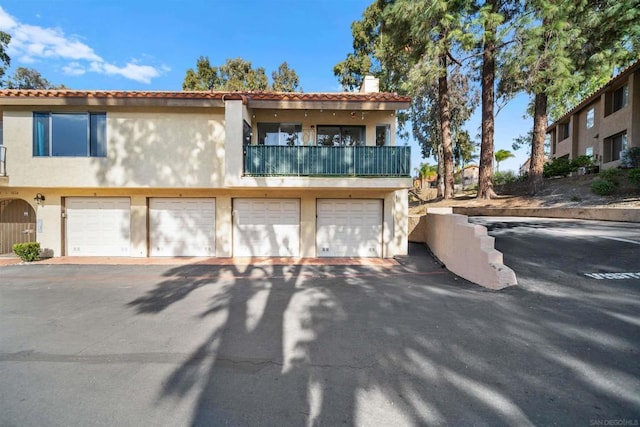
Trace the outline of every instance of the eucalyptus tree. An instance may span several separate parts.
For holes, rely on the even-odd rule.
[[[296,72],[288,66],[287,62],[283,62],[276,71],[272,72],[272,90],[280,92],[299,92],[303,90],[299,85],[299,78]]]
[[[410,116],[413,136],[420,145],[423,158],[433,157],[438,161],[439,173],[438,185],[439,191],[439,197],[443,195],[445,171],[444,171],[443,152],[441,118],[437,83],[426,83],[412,91],[413,101],[410,107]],[[448,94],[450,109],[450,118],[449,127],[451,133],[453,164],[459,167],[461,163],[468,163],[474,156],[476,146],[472,142],[468,133],[463,127],[471,115],[478,102],[478,91],[469,86],[469,78],[457,67],[449,71],[448,84]]]
[[[8,89],[66,89],[66,85],[55,85],[51,83],[45,78],[44,78],[40,72],[34,69],[23,67],[18,67],[11,76],[7,79],[7,83],[6,85]]]
[[[266,71],[263,67],[253,68],[251,62],[240,58],[228,59],[221,66],[212,66],[208,57],[201,56],[197,61],[196,68],[187,70],[182,86],[184,90],[197,90],[201,91],[214,90],[230,91],[261,90],[273,89],[278,91],[289,92],[297,90],[299,81],[297,73],[284,62],[279,66],[278,70],[272,73],[273,85],[270,87]]]
[[[6,70],[10,65],[10,57],[6,52],[9,42],[10,44],[11,36],[7,33],[0,30],[0,88],[2,85],[2,78],[4,75]]]
[[[454,141],[454,159],[456,167],[463,169],[466,165],[475,160],[480,159],[476,151],[478,146],[471,138],[467,130],[462,130],[458,132]]]
[[[251,90],[267,90],[269,87],[265,68],[261,67],[254,69],[249,61],[244,60],[241,58],[235,58],[233,59],[227,59],[225,63],[218,68],[219,75],[224,86],[224,90],[234,91]]]

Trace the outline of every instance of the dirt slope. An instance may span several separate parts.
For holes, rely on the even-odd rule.
[[[613,207],[640,208],[640,189],[634,188],[628,183],[622,183],[615,195],[607,196],[600,196],[590,191],[590,184],[598,175],[586,175],[545,180],[544,188],[534,196],[528,196],[526,183],[517,183],[504,186],[496,187],[497,198],[490,200],[476,200],[474,191],[456,195],[455,199],[447,200],[441,200],[435,199],[435,189],[428,189],[419,194],[427,202],[414,201],[410,202],[410,214],[423,214],[426,207],[471,206],[494,207]]]

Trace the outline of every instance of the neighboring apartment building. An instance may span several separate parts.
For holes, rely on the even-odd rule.
[[[469,165],[465,166],[462,172],[462,185],[465,187],[471,186],[478,185],[479,175],[479,167],[473,163]]]
[[[519,175],[522,176],[528,174],[530,170],[531,162],[531,157],[528,157],[526,161],[519,167]]]
[[[640,146],[640,60],[625,69],[605,85],[547,128],[547,133],[550,137],[552,158],[566,157],[572,159],[581,155],[591,155],[602,170],[619,166],[622,152],[628,148]]]
[[[396,111],[409,107],[410,98],[377,91],[375,80],[368,79],[361,93],[181,92],[159,92],[0,90],[3,132],[0,185],[0,221],[5,223],[4,252],[16,241],[36,240],[51,256],[192,256],[391,257],[407,253],[408,190],[411,186],[409,146],[395,146]]]

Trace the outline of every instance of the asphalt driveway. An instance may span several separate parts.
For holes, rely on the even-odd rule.
[[[562,282],[549,289],[521,285],[495,293],[471,284],[442,269],[421,246],[411,246],[412,256],[401,259],[398,266],[234,266],[118,266],[20,265],[0,267],[0,426],[86,425],[376,425],[472,424],[509,425],[611,425],[612,420],[640,420],[640,280],[622,288],[619,281],[601,281],[587,292],[575,292]]]

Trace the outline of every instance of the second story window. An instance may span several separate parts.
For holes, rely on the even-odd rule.
[[[613,113],[627,106],[629,93],[628,92],[628,85],[626,84],[614,90],[606,93],[605,98],[605,116]]]
[[[594,125],[595,112],[594,107],[592,107],[587,110],[586,119],[586,127],[588,128],[592,128]]]
[[[106,113],[39,113],[33,113],[33,156],[40,157],[58,156],[63,157],[106,157]]]
[[[566,123],[561,123],[559,126],[559,141],[561,141],[569,137],[570,135],[570,123],[568,122]]]
[[[365,145],[365,126],[341,126],[319,125],[317,127],[317,145],[326,146],[356,146]]]
[[[302,140],[302,125],[297,123],[258,123],[258,144],[263,145],[270,145],[293,146],[300,145]]]
[[[612,106],[614,112],[619,110],[627,105],[628,99],[628,86],[624,85],[618,89],[613,92],[613,102]]]

